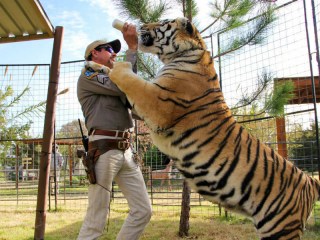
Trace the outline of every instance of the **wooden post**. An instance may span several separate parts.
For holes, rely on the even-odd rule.
[[[181,212],[180,219],[179,232],[179,236],[181,237],[185,237],[189,235],[189,227],[190,209],[190,197],[191,191],[185,179],[183,182],[183,191],[182,195]]]
[[[48,194],[48,186],[50,170],[50,166],[52,147],[54,132],[55,110],[59,79],[60,71],[61,55],[63,35],[63,27],[59,26],[55,28],[55,32],[50,70],[46,109],[44,127],[42,148],[39,171],[39,176],[38,191],[36,213],[35,226],[34,239],[37,240],[44,239],[46,219],[47,202]]]
[[[19,182],[19,176],[20,178],[19,173],[19,156],[20,156],[18,143],[16,143],[16,188],[18,192]],[[22,182],[23,180],[23,169],[22,171]],[[18,193],[17,196],[18,198]]]
[[[72,148],[70,144],[68,147],[69,163],[69,186],[72,186],[72,182],[73,168],[73,157],[74,157],[72,153]]]
[[[283,157],[287,159],[288,155],[287,151],[286,136],[285,123],[285,119],[284,117],[282,118],[276,118],[277,137],[278,149],[278,153]]]

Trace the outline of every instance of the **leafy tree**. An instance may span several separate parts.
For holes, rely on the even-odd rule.
[[[221,56],[235,51],[247,45],[252,45],[261,44],[266,38],[267,32],[270,26],[276,19],[274,6],[262,1],[250,0],[223,0],[225,1],[216,0],[210,4],[212,8],[211,16],[214,20],[209,26],[201,31],[203,32],[212,27],[218,24],[218,32],[229,31],[233,29],[239,29],[230,41],[226,43],[224,48],[219,50],[218,55]],[[250,30],[243,31],[241,27],[250,23]]]
[[[287,81],[283,83],[277,83],[274,87],[272,86],[273,78],[271,74],[264,71],[261,76],[258,76],[258,86],[256,90],[252,91],[253,93],[244,92],[240,92],[240,99],[231,109],[235,116],[240,116],[238,112],[240,109],[249,107],[251,108],[249,112],[244,115],[250,118],[255,117],[261,115],[266,115],[277,117],[283,116],[284,112],[284,107],[294,96],[294,83],[291,81]]]
[[[41,114],[44,110],[44,106],[46,102],[41,102],[35,105],[30,106],[18,112],[15,112],[17,106],[23,101],[23,97],[27,95],[30,90],[29,86],[25,87],[21,92],[15,95],[13,88],[9,85],[7,85],[0,89],[0,138],[1,142],[0,149],[0,156],[2,164],[6,164],[6,156],[11,150],[15,149],[12,140],[23,139],[30,138],[29,132],[32,122],[32,116]],[[20,122],[18,120],[24,120]]]
[[[78,120],[74,120],[61,126],[60,130],[56,133],[56,138],[76,138],[80,136],[81,136],[79,123]],[[85,124],[81,119],[80,121],[83,132],[83,134],[87,136],[88,135],[88,131],[85,126]]]
[[[138,19],[143,23],[151,22],[155,22],[158,21],[169,8],[169,6],[166,2],[161,0],[156,5],[154,1],[144,0],[114,0],[115,5],[117,6],[120,11],[121,15],[124,17],[128,17],[131,19]]]
[[[0,164],[6,164],[6,155],[10,154],[10,152],[15,152],[15,145],[13,142],[14,140],[18,140],[31,138],[29,131],[32,125],[34,116],[39,117],[45,112],[45,108],[46,102],[45,100],[35,104],[26,107],[19,111],[17,111],[17,106],[23,102],[30,92],[31,88],[27,86],[20,92],[16,94],[13,89],[11,85],[4,85],[0,91],[0,142],[1,140],[0,149]],[[66,93],[68,89],[66,89],[57,94],[60,95]],[[33,73],[34,74],[36,67]]]
[[[288,134],[288,138],[290,143],[289,152],[289,159],[294,162],[296,166],[303,170],[312,172],[317,169],[315,156],[317,156],[316,137],[316,124],[312,123],[307,130],[303,128],[302,124],[296,124],[293,130]]]
[[[155,170],[163,169],[165,165],[167,165],[169,161],[169,160],[168,156],[167,156],[161,152],[153,145],[146,151],[146,152],[144,156],[145,166],[150,166],[152,171]]]
[[[79,149],[85,149],[82,145],[81,133],[80,129],[79,122],[78,120],[74,120],[72,121],[67,123],[63,125],[62,125],[60,129],[56,131],[55,138],[59,140],[68,139],[75,139],[73,140],[77,142],[81,145],[76,145],[74,141],[70,147],[70,145],[61,145],[59,148],[60,153],[62,153],[62,155],[72,157],[68,155],[70,154],[71,149],[72,153],[76,153],[78,148]],[[84,121],[80,120],[80,122],[84,136],[88,136],[88,131],[86,128]]]
[[[26,87],[22,92],[15,96],[14,97],[14,92],[11,86],[5,86],[4,90],[0,90],[0,125],[1,133],[0,138],[1,140],[10,139],[19,139],[29,137],[27,132],[30,128],[32,121],[32,114],[38,114],[44,111],[45,102],[40,103],[24,109],[25,110],[15,113],[14,114],[14,109],[21,101],[23,97],[30,91],[30,87]],[[27,118],[27,123],[21,124],[16,124],[17,120],[22,120],[20,119]]]

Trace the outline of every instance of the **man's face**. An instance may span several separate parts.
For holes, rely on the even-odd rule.
[[[99,47],[96,49],[92,51],[92,60],[97,63],[104,65],[110,68],[113,68],[113,63],[115,62],[116,54],[113,50],[111,46],[106,46],[102,47]]]

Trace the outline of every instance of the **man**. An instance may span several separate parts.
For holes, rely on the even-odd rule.
[[[151,217],[151,206],[147,191],[141,171],[133,159],[132,152],[129,146],[130,129],[133,127],[132,116],[126,97],[110,79],[106,73],[95,72],[89,67],[85,67],[79,78],[77,91],[78,97],[85,119],[86,126],[89,131],[89,150],[88,154],[94,156],[95,161],[95,175],[96,183],[89,185],[88,199],[89,203],[86,215],[78,237],[78,239],[96,239],[101,236],[105,227],[107,217],[109,210],[112,181],[115,180],[128,202],[130,208],[130,212],[117,237],[118,240],[133,240],[138,239]],[[109,42],[102,40],[98,40],[89,44],[85,52],[85,59],[112,68],[117,54],[120,50],[121,44],[119,40]],[[129,48],[126,52],[126,61],[130,61],[136,70],[137,48],[138,45],[135,25],[124,23],[123,36]]]
[[[57,195],[59,192],[60,174],[60,169],[61,171],[64,161],[64,160],[60,152],[59,153],[59,148],[57,144],[53,144],[52,149],[51,161],[50,166],[50,175],[51,189],[51,193],[52,195],[55,194],[55,190],[57,190]]]

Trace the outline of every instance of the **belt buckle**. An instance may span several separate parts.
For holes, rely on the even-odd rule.
[[[122,150],[126,150],[128,147],[128,142],[126,141],[118,141],[118,149]]]
[[[124,132],[122,132],[122,138],[127,139],[131,138],[130,137],[130,133],[126,131]]]
[[[130,133],[126,131],[121,132],[119,131],[116,136],[117,137],[119,137],[125,139],[129,139],[130,135]]]
[[[129,139],[130,137],[130,132],[125,132],[124,134],[124,138],[125,138]]]

